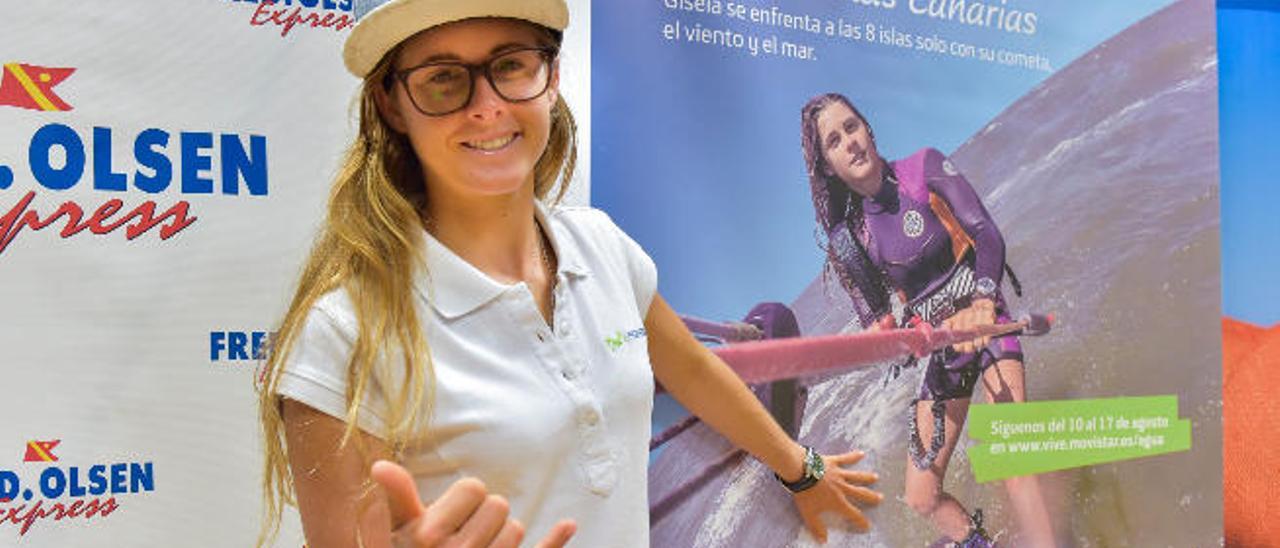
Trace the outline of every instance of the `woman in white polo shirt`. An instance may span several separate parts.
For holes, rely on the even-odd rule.
[[[800,515],[816,537],[826,538],[819,513],[835,510],[861,529],[870,526],[851,500],[874,505],[881,496],[865,487],[875,474],[845,470],[861,453],[822,457],[790,440],[729,368],[695,340],[657,291],[656,268],[644,251],[599,210],[558,205],[574,167],[574,121],[559,92],[558,46],[569,15],[563,0],[356,0],[358,23],[345,43],[344,58],[349,71],[363,79],[359,131],[332,189],[327,222],[310,257],[266,368],[261,409],[266,438],[265,492],[268,505],[264,541],[272,535],[284,503],[296,501],[309,545],[384,545],[423,536],[471,533],[500,545],[517,543],[525,523],[531,536],[560,544],[576,522],[575,546],[648,546],[647,465],[654,377],[689,410],[774,470],[794,494]],[[421,492],[432,497],[461,486],[498,495],[425,525],[370,486],[369,463],[392,459],[411,473]],[[472,475],[484,483],[459,483]]]

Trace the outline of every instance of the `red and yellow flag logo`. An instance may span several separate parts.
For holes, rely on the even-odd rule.
[[[3,64],[3,76],[0,80],[0,106],[11,106],[33,110],[52,111],[69,111],[73,108],[53,92],[53,88],[70,76],[77,69],[71,68],[54,68],[16,63]]]
[[[58,461],[58,457],[52,453],[52,449],[60,443],[60,439],[50,441],[28,441],[26,448],[26,453],[24,458],[24,462],[54,462]]]

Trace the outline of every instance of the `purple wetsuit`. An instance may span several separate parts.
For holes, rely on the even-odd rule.
[[[1011,321],[999,289],[1005,263],[1005,245],[1002,235],[971,185],[951,165],[939,150],[928,148],[893,163],[877,196],[862,199],[864,224],[858,239],[864,244],[870,263],[886,276],[889,286],[906,296],[908,313],[936,325],[967,306],[975,295],[989,295],[996,303],[997,323]],[[931,357],[917,398],[936,401],[970,397],[980,374],[999,360],[1024,358],[1017,336],[994,338],[986,347],[976,353],[960,353],[949,347]],[[930,193],[945,202],[955,219],[974,243],[973,248],[957,261],[953,251],[951,234],[930,205]]]

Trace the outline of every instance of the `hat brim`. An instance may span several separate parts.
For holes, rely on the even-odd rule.
[[[371,11],[359,20],[345,41],[343,55],[345,67],[355,76],[363,78],[369,74],[386,53],[404,40],[424,30],[443,24],[472,18],[495,17],[522,19],[562,32],[569,24],[568,10],[564,0],[391,0]]]

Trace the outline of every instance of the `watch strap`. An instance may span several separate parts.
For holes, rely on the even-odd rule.
[[[805,446],[804,468],[802,477],[798,480],[794,482],[788,482],[776,473],[774,475],[787,489],[793,493],[798,493],[806,490],[814,486],[821,480],[825,473],[825,465],[821,456],[811,447]]]

